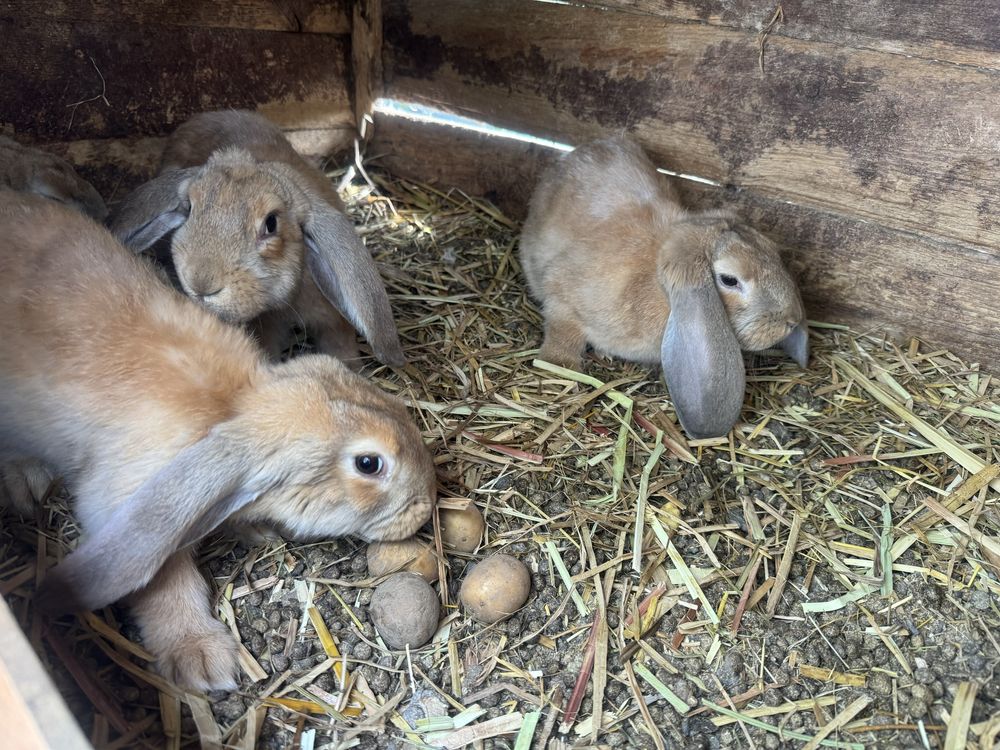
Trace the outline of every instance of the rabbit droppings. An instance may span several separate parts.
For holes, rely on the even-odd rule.
[[[38,606],[51,614],[97,608],[128,596],[148,649],[157,655],[162,673],[182,686],[198,690],[235,688],[238,668],[236,644],[229,630],[212,615],[208,585],[195,566],[191,545],[225,521],[275,527],[298,539],[354,534],[371,541],[407,538],[428,520],[436,493],[433,461],[404,405],[328,355],[305,355],[283,363],[269,363],[247,333],[226,325],[159,280],[153,267],[128,253],[106,230],[77,213],[38,197],[6,192],[0,198],[0,315],[5,329],[0,341],[0,459],[28,455],[41,459],[66,478],[84,534],[79,547],[49,574],[38,594]]]
[[[372,257],[356,233],[331,182],[296,152],[279,128],[258,114],[231,110],[198,114],[179,127],[168,140],[158,176],[128,196],[112,219],[112,231],[127,246],[140,253],[172,231],[171,253],[179,282],[185,293],[228,323],[252,322],[266,351],[274,358],[287,346],[293,326],[300,323],[314,339],[318,349],[355,366],[359,355],[353,326],[365,336],[380,361],[397,366],[405,361],[385,289]]]
[[[576,369],[588,342],[601,352],[643,363],[660,363],[682,427],[695,438],[725,435],[738,419],[744,395],[745,375],[741,349],[760,350],[779,345],[804,368],[808,359],[808,337],[800,294],[772,242],[727,211],[685,212],[671,186],[636,145],[624,139],[603,139],[575,149],[546,170],[533,195],[520,240],[521,261],[532,295],[541,302],[546,323],[540,358]]]

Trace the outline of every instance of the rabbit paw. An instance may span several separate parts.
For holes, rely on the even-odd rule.
[[[175,684],[186,689],[202,693],[218,690],[231,691],[238,687],[237,677],[239,673],[238,646],[231,632],[220,622],[214,620],[212,626],[202,632],[182,633],[178,639],[160,651],[159,668],[164,677]]]
[[[32,516],[34,504],[42,501],[53,483],[53,476],[46,465],[35,459],[19,459],[0,464],[0,505],[5,505],[12,508],[23,516]]]

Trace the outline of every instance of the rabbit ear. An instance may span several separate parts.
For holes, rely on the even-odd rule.
[[[140,486],[136,492],[117,507],[104,525],[97,529],[47,577],[39,594],[38,605],[51,615],[97,608],[111,603],[147,585],[167,559],[176,551],[197,541],[223,522],[228,516],[254,500],[268,488],[243,441],[232,440],[218,427],[206,437],[182,450],[172,461]]]
[[[695,438],[717,437],[726,434],[738,419],[744,397],[745,373],[740,347],[714,283],[709,273],[704,282],[695,286],[677,285],[669,291],[670,311],[661,346],[661,362],[666,383],[682,426],[689,435]]]
[[[69,204],[99,222],[103,222],[107,215],[107,208],[101,196],[91,184],[80,177],[68,165],[64,168],[47,168],[33,174],[29,189],[33,192],[61,203]]]
[[[110,225],[111,232],[127,247],[137,253],[145,251],[165,235],[179,227],[187,220],[191,206],[185,197],[187,185],[199,168],[169,169],[142,185],[129,195],[119,208]]]
[[[806,368],[808,363],[809,353],[808,331],[805,323],[799,323],[779,344],[780,348],[790,357],[798,363],[800,367]]]
[[[308,216],[303,225],[307,265],[320,290],[329,301],[368,341],[380,361],[395,366],[402,366],[405,361],[387,294],[371,254],[356,234],[351,220],[324,200],[311,195]]]

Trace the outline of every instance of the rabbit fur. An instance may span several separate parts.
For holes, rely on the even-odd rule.
[[[71,165],[63,159],[46,151],[26,146],[0,135],[0,187],[20,192],[34,193],[73,207],[99,222],[103,222],[107,215],[105,203],[95,188],[77,174]]]
[[[738,419],[744,393],[745,375],[741,350],[764,350],[779,345],[804,368],[808,359],[808,340],[804,310],[798,290],[772,241],[744,224],[730,211],[687,212],[680,204],[673,186],[658,172],[639,146],[623,138],[609,138],[586,144],[565,155],[544,172],[533,195],[520,240],[522,266],[532,295],[541,302],[546,323],[540,358],[577,369],[587,343],[603,353],[642,363],[660,363],[681,424],[693,438],[724,435]]]
[[[248,333],[226,324],[159,280],[153,267],[121,246],[106,229],[55,203],[31,195],[0,193],[0,316],[6,327],[0,342],[0,461],[32,456],[52,468],[67,482],[84,535],[79,546],[49,573],[38,595],[39,607],[52,613],[98,608],[127,596],[147,645],[166,677],[191,690],[235,688],[238,650],[231,634],[213,615],[207,585],[193,562],[192,545],[223,522],[278,528],[293,538],[319,538],[353,534],[372,541],[409,537],[428,520],[435,497],[434,463],[404,405],[326,354],[304,355],[283,363],[270,363]],[[379,471],[362,472],[362,460]]]
[[[357,366],[358,352],[355,328],[366,337],[379,361],[400,366],[405,360],[385,289],[372,256],[357,235],[331,182],[296,152],[279,128],[256,113],[229,110],[198,114],[179,127],[168,140],[158,176],[129,195],[112,218],[112,230],[125,245],[140,253],[171,232],[171,256],[183,291],[228,323],[251,323],[267,352],[276,358],[289,343],[292,327],[300,324],[313,338],[318,349]]]

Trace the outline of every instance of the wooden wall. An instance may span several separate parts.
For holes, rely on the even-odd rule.
[[[282,125],[301,149],[313,154],[329,154],[351,142],[354,131],[350,66],[351,0],[237,0],[231,3],[194,0],[0,0],[0,36],[4,48],[0,63],[0,132],[22,141],[43,146],[70,158],[111,202],[154,170],[166,135],[195,112],[226,107],[256,109]]]
[[[811,317],[923,337],[1000,372],[1000,41],[1000,6],[975,0],[878,0],[782,1],[783,16],[760,41],[778,6],[771,0],[619,0],[589,7],[514,0],[388,0],[384,7],[383,96],[427,105],[571,144],[610,132],[629,132],[639,139],[665,168],[715,180],[726,188],[688,190],[695,204],[736,203],[750,220],[781,242],[801,279]],[[494,196],[514,216],[522,214],[539,166],[552,156],[543,149],[379,116],[373,148],[393,170]]]

